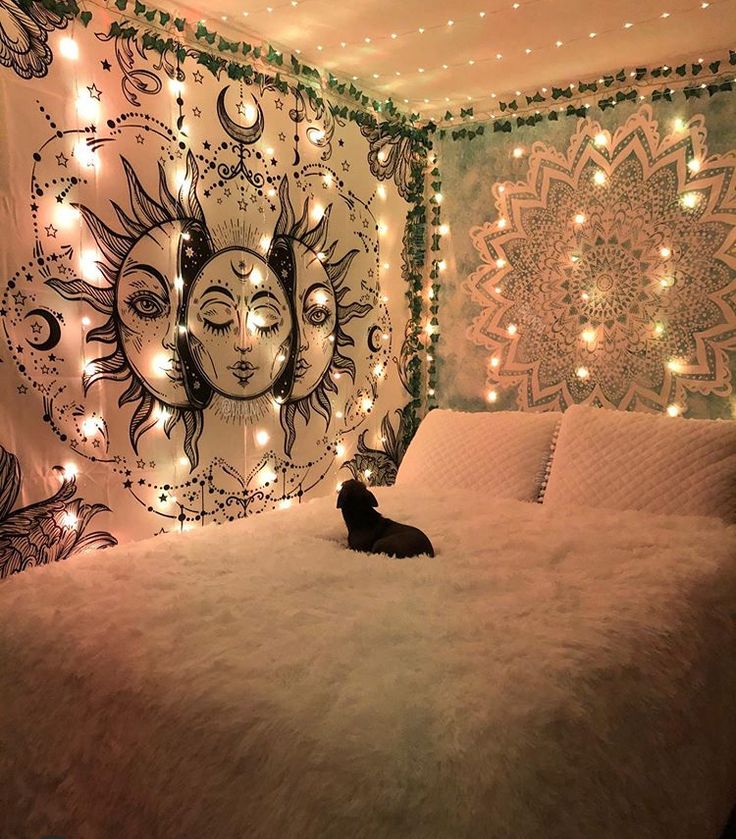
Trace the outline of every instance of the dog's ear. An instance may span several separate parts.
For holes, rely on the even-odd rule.
[[[370,490],[366,489],[366,493],[370,501],[371,506],[375,508],[378,507],[378,502],[375,496]]]

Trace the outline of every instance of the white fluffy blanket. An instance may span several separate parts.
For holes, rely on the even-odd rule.
[[[179,839],[310,839],[314,837],[473,837],[555,839],[716,839],[736,795],[736,530],[712,521],[578,510],[567,512],[514,502],[493,502],[464,492],[425,497],[404,487],[379,492],[383,513],[425,528],[437,548],[437,559],[396,560],[347,552],[343,525],[332,497],[220,528],[155,539],[32,570],[0,585],[0,837],[13,839],[53,834],[75,839]]]

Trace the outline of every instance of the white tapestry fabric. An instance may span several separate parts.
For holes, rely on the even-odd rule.
[[[640,413],[623,412],[576,405],[563,415],[543,503],[550,505],[579,505],[672,514],[720,517],[729,522],[736,522],[736,422],[728,420],[698,420]]]
[[[95,546],[231,520],[333,490],[336,482],[370,465],[387,483],[396,474],[407,390],[405,335],[408,317],[402,259],[408,188],[415,148],[406,138],[335,115],[329,104],[271,75],[230,78],[226,65],[189,46],[182,55],[173,43],[160,52],[120,30],[107,32],[113,17],[97,10],[89,27],[73,26],[32,1],[25,11],[11,1],[0,4],[0,164],[2,245],[0,252],[0,577]]]
[[[449,488],[475,488],[491,497],[512,498],[522,501],[535,501],[544,481],[546,467],[551,454],[554,433],[561,417],[560,413],[553,412],[523,415],[513,412],[485,412],[469,413],[435,409],[424,418],[405,455],[397,475],[397,484],[421,486],[438,490]]]

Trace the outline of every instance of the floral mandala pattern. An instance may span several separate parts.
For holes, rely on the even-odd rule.
[[[565,153],[538,141],[531,149],[527,182],[495,184],[494,193],[499,219],[471,229],[472,242],[483,260],[464,287],[481,311],[469,329],[468,338],[489,350],[488,385],[518,387],[517,403],[521,410],[563,409],[578,402],[623,409],[663,410],[672,403],[684,407],[687,392],[727,396],[732,392],[727,352],[736,348],[736,153],[708,157],[705,117],[697,115],[662,138],[649,106],[644,106],[611,135],[592,120],[581,120]]]

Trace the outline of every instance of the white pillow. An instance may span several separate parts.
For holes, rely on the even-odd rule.
[[[674,514],[719,517],[730,522],[736,521],[736,421],[674,418],[661,414],[635,413],[575,405],[565,413],[561,424],[544,499],[544,505],[579,505],[619,510],[635,510],[661,514]]]
[[[475,489],[490,496],[536,502],[542,485],[555,431],[562,414],[555,412],[529,414],[518,412],[489,412],[467,413],[435,409],[424,418],[401,463],[396,480],[397,485],[419,484],[439,489],[450,488]]]

